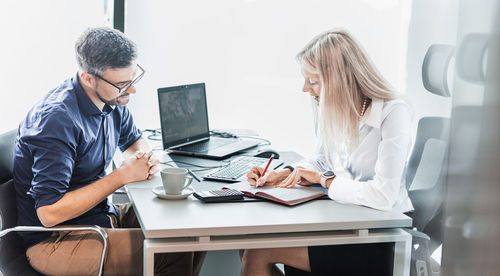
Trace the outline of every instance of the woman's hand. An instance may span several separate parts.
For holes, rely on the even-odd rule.
[[[292,188],[293,187],[297,184],[306,186],[311,184],[320,183],[321,178],[321,174],[319,172],[311,170],[310,170],[303,168],[305,167],[297,166],[293,172],[288,175],[288,177],[279,184],[278,187],[288,188]]]
[[[260,167],[253,167],[247,174],[247,179],[251,186],[260,186],[277,185],[283,180],[290,174],[290,170],[286,169],[278,171],[267,171],[265,175],[266,176],[261,177],[264,169]]]

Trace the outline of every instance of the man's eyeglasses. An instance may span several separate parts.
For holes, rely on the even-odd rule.
[[[119,94],[120,94],[126,91],[130,88],[131,85],[135,84],[142,78],[145,73],[145,71],[138,63],[137,66],[138,67],[140,71],[133,80],[120,87],[105,79],[101,76],[98,74],[92,74],[94,75],[100,79],[111,85],[119,90]]]

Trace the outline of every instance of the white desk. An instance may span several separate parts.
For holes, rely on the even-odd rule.
[[[288,207],[269,202],[227,203],[203,204],[192,196],[186,200],[170,201],[159,199],[152,193],[151,188],[162,183],[158,175],[151,180],[127,185],[126,190],[133,204],[145,237],[144,246],[144,275],[153,275],[154,253],[261,248],[288,247],[340,244],[395,242],[394,275],[409,275],[411,235],[398,228],[411,226],[411,218],[397,212],[384,212],[360,206],[342,204],[329,200],[317,200],[293,207]]]

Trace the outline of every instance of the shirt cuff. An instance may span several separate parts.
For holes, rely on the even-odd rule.
[[[357,195],[359,195],[362,188],[362,184],[358,182],[345,177],[336,176],[330,185],[328,192],[328,196],[332,199],[340,202],[347,203],[360,204],[359,199],[358,201]]]
[[[308,170],[321,171],[310,161],[312,160],[304,159],[299,162],[293,164],[292,166],[295,168],[298,166],[301,166]]]

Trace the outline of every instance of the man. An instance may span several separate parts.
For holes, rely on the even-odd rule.
[[[142,275],[143,243],[144,237],[130,205],[115,206],[106,200],[110,194],[127,183],[149,179],[157,172],[159,161],[152,153],[133,122],[132,116],[126,106],[131,95],[136,93],[135,85],[146,72],[135,62],[137,53],[135,44],[118,31],[107,28],[90,28],[76,42],[76,56],[79,68],[78,73],[50,92],[32,108],[19,126],[16,144],[13,175],[16,191],[19,225],[30,225],[50,227],[60,225],[100,225],[108,234],[108,248],[104,270],[104,275]],[[33,268],[44,274],[57,275],[97,275],[103,244],[98,235],[90,231],[21,233],[27,249],[27,256]],[[204,253],[157,254],[154,270],[162,275],[196,275],[200,271]],[[124,162],[120,167],[107,176],[104,170],[110,163],[117,147],[123,152]]]

